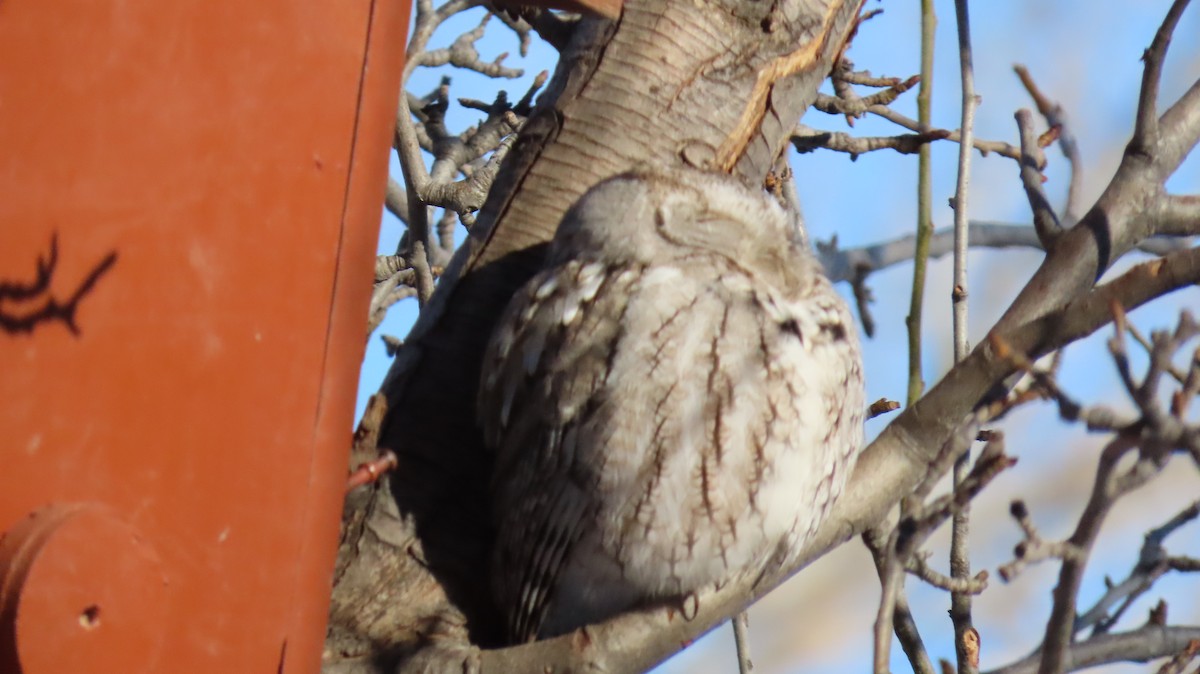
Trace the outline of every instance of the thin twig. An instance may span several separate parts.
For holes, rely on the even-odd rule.
[[[906,318],[908,337],[908,367],[907,404],[912,405],[921,395],[924,389],[921,342],[922,312],[929,244],[932,233],[932,186],[931,155],[929,145],[924,145],[918,151],[918,202],[916,248],[909,314]],[[934,41],[936,22],[933,0],[921,0],[921,66],[918,105],[919,131],[925,133],[931,128],[931,109]]]
[[[935,674],[933,664],[928,654],[909,605],[908,599],[904,593],[900,593],[897,597],[894,610],[893,628],[904,652],[913,668],[914,674]]]
[[[900,408],[900,403],[885,398],[881,398],[868,406],[867,418],[874,418],[883,414],[891,412]]]
[[[1019,64],[1014,66],[1014,70],[1035,103],[1039,112],[1043,117],[1050,128],[1059,128],[1057,143],[1060,150],[1067,159],[1070,166],[1070,175],[1067,198],[1063,211],[1064,226],[1071,226],[1078,220],[1080,203],[1082,199],[1083,169],[1080,150],[1064,108],[1060,104],[1049,99],[1037,86],[1028,70],[1025,66]]]
[[[1134,133],[1130,144],[1143,150],[1150,150],[1159,140],[1159,121],[1157,111],[1157,100],[1163,64],[1173,33],[1184,10],[1189,5],[1189,0],[1175,0],[1158,30],[1150,46],[1143,55],[1144,71],[1139,96]]]
[[[907,571],[932,586],[954,593],[963,593],[974,595],[982,593],[988,586],[987,581],[989,575],[986,570],[981,570],[976,576],[967,578],[956,578],[940,573],[929,565],[925,555],[918,554],[911,559],[907,567]]]
[[[853,98],[827,95],[819,93],[813,103],[814,108],[827,114],[836,114],[859,117],[866,113],[873,106],[886,106],[892,103],[901,95],[921,81],[920,76],[915,76],[903,81],[897,80],[885,89],[870,95],[861,97],[855,95]]]
[[[1020,135],[1021,147],[1020,177],[1033,213],[1033,222],[1044,249],[1050,251],[1062,231],[1061,223],[1049,202],[1042,186],[1043,177],[1038,167],[1045,164],[1043,153],[1033,126],[1032,113],[1026,109],[1021,109],[1014,113]]]
[[[894,632],[911,664],[916,674],[934,674],[934,670],[906,598],[902,565],[896,553],[896,533],[894,525],[887,533],[878,528],[865,532],[862,538],[870,551],[881,583],[881,602],[877,615],[874,631],[876,668],[881,658],[886,662],[890,648],[890,633]],[[893,584],[894,591],[886,586],[889,582]],[[888,607],[883,606],[885,601],[889,603]]]
[[[1094,626],[1093,634],[1105,633],[1114,626],[1121,615],[1135,599],[1150,589],[1154,582],[1172,568],[1164,543],[1166,538],[1178,528],[1200,516],[1200,501],[1196,501],[1163,524],[1147,533],[1137,562],[1127,578],[1119,583],[1111,584],[1103,596],[1087,611],[1077,617],[1074,626],[1075,633]],[[1111,610],[1119,603],[1116,612]]]
[[[894,631],[916,673],[932,674],[933,666],[908,607],[905,591],[906,572],[916,569],[919,576],[924,558],[918,550],[927,538],[985,487],[998,474],[1016,462],[1004,455],[1002,434],[993,433],[975,465],[958,488],[928,504],[923,503],[936,482],[969,447],[979,434],[979,427],[995,414],[995,410],[984,408],[971,414],[944,445],[924,478],[902,502],[899,523],[883,534],[883,525],[864,534],[863,538],[872,554],[881,583],[881,596],[874,629],[874,664],[876,672],[885,671],[890,658],[890,631]],[[925,577],[946,589],[977,593],[986,587],[987,573],[983,572],[960,583],[926,568]],[[964,645],[968,634],[978,637],[974,629],[969,628],[964,634]],[[977,647],[967,659],[976,663]]]
[[[1145,662],[1176,653],[1193,640],[1200,639],[1200,627],[1168,627],[1156,625],[1147,625],[1136,630],[1114,634],[1106,634],[1070,644],[1064,656],[1062,672],[1071,672],[1116,662]],[[1033,674],[1039,671],[1038,653],[1020,661],[991,671],[986,674]]]
[[[851,84],[880,88],[894,87],[901,82],[900,78],[894,77],[874,77],[867,71],[852,71],[853,64],[844,57],[831,75],[831,79]]]
[[[872,554],[880,581],[881,594],[873,630],[873,673],[878,674],[891,674],[889,666],[892,636],[894,631],[902,640],[916,636],[916,642],[909,645],[923,655],[924,647],[916,630],[915,622],[904,622],[902,631],[897,629],[896,614],[898,604],[907,605],[904,595],[904,568],[900,560],[912,554],[917,541],[910,531],[902,535],[897,527],[893,527],[886,533],[876,529],[864,533],[863,539]]]
[[[885,565],[885,572],[881,579],[881,598],[874,624],[873,661],[873,674],[891,674],[889,665],[894,619],[894,613],[900,586],[903,581],[903,574],[899,571],[892,569],[892,565]]]
[[[857,159],[858,155],[881,150],[893,150],[902,154],[916,154],[925,144],[947,138],[951,132],[940,130],[936,130],[926,133],[871,137],[853,136],[847,133],[813,129],[800,123],[792,133],[791,141],[797,152],[802,154],[819,149],[824,149],[849,154],[852,160]]]
[[[856,271],[855,275],[851,282],[853,293],[863,329],[864,334],[868,337],[873,337],[875,332],[875,322],[869,306],[874,300],[873,294],[866,282],[871,270],[865,266],[860,266]]]
[[[837,247],[836,241],[816,243],[817,253],[828,277],[834,281],[853,281],[862,269],[873,272],[914,260],[917,239],[913,233],[898,238],[864,246],[842,250]],[[1017,247],[1044,250],[1033,226],[971,220],[969,226],[969,245],[973,248],[1004,248]],[[1190,242],[1184,239],[1156,237],[1141,242],[1137,247],[1138,251],[1157,256],[1190,248]],[[930,260],[952,253],[954,249],[954,228],[946,227],[934,231],[930,241],[928,253]]]
[[[1115,501],[1126,493],[1143,484],[1158,471],[1142,469],[1144,459],[1140,459],[1134,467],[1120,472],[1116,469],[1120,461],[1129,451],[1137,448],[1137,438],[1122,434],[1117,436],[1102,450],[1092,494],[1072,536],[1066,541],[1079,552],[1076,556],[1063,560],[1058,583],[1053,593],[1054,601],[1041,650],[1040,674],[1054,674],[1063,671],[1067,649],[1072,639],[1076,614],[1076,600],[1091,549],[1103,522]]]
[[[739,674],[748,674],[753,670],[753,666],[750,656],[748,640],[748,612],[741,612],[732,619],[731,623],[733,628],[738,664],[738,668]]]
[[[1064,560],[1077,558],[1080,552],[1070,542],[1056,541],[1048,541],[1043,539],[1033,522],[1024,501],[1016,500],[1010,504],[1010,513],[1022,530],[1024,537],[1022,541],[1015,546],[1013,560],[999,567],[998,573],[1005,582],[1013,580],[1029,564],[1052,559]]]
[[[385,207],[403,224],[407,227],[409,218],[408,214],[409,210],[406,191],[404,187],[389,176],[387,183],[385,195]]]
[[[954,360],[957,364],[968,355],[969,349],[967,330],[968,307],[967,262],[971,148],[974,136],[975,95],[968,0],[955,0],[962,94],[960,131],[962,138],[959,148],[957,180],[954,202],[954,243],[952,305]],[[955,634],[956,655],[959,674],[975,674],[978,670],[979,648],[968,648],[969,635],[976,634],[971,615],[972,594],[964,587],[952,589],[950,614]],[[952,517],[949,562],[952,580],[965,585],[971,581],[969,547],[970,505],[967,501],[957,509]],[[963,485],[969,469],[970,455],[968,450],[954,463],[952,482],[955,491]]]
[[[868,113],[881,117],[912,131],[920,133],[929,133],[937,131],[886,106],[873,106]],[[1018,148],[1006,142],[990,141],[975,139],[970,145],[984,156],[993,153],[1016,160],[1020,160],[1020,152]],[[945,136],[946,140],[957,143],[961,142],[961,134],[957,131],[949,130]]]
[[[476,28],[461,35],[447,48],[425,50],[411,57],[414,61],[413,65],[432,67],[451,65],[459,68],[475,71],[492,78],[516,78],[523,75],[523,71],[502,65],[508,54],[503,53],[490,62],[483,61],[474,45],[485,33],[487,24],[493,16],[489,12]]]

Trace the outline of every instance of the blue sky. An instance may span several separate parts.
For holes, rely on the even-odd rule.
[[[1025,63],[1043,91],[1065,105],[1084,157],[1084,204],[1091,205],[1112,175],[1132,127],[1143,53],[1169,4],[1167,0],[1138,2],[1013,0],[1009,2],[976,2],[972,9],[977,91],[982,98],[976,129],[977,137],[1016,142],[1015,109],[1033,106],[1011,69],[1014,63]],[[992,588],[977,602],[976,622],[983,636],[983,667],[995,667],[1034,647],[1039,640],[1056,571],[1052,564],[1033,569],[1006,587],[993,572],[1009,555],[1020,534],[1005,514],[1011,498],[1024,497],[1046,537],[1069,535],[1091,481],[1096,454],[1104,439],[1060,423],[1053,408],[1043,405],[1019,410],[1005,424],[1009,449],[1022,463],[979,498],[973,545],[976,567],[993,570]],[[752,649],[761,672],[820,672],[867,671],[870,660],[870,631],[878,590],[860,543],[850,542],[836,557],[800,574],[752,611]],[[836,234],[842,247],[862,245],[909,233],[915,228],[916,157],[876,151],[853,162],[845,155],[823,152],[792,158],[811,238],[824,241]],[[1082,593],[1082,605],[1102,593],[1104,574],[1122,579],[1135,558],[1142,531],[1165,520],[1200,493],[1200,480],[1189,466],[1173,465],[1170,473],[1120,505],[1104,531]],[[877,335],[864,346],[869,398],[904,399],[905,327],[912,265],[901,265],[871,276]],[[862,27],[849,55],[859,69],[902,78],[918,72],[919,2],[868,2],[867,8],[884,8],[883,14]],[[978,250],[970,255],[970,337],[979,340],[1037,266],[1040,252]],[[554,67],[554,50],[535,42],[529,58],[519,59],[516,38],[497,23],[477,45],[485,61],[510,51],[509,65],[526,69],[523,79],[503,83],[468,72],[452,71],[451,96],[489,100],[502,87],[517,99],[537,72]],[[974,155],[971,218],[1027,224],[1030,212],[1012,160]],[[1102,341],[1108,333],[1068,349],[1060,379],[1065,388],[1080,400],[1128,407]],[[926,291],[924,371],[929,385],[950,366],[950,259],[932,263]],[[939,1],[933,118],[936,127],[957,128],[959,100],[955,22],[952,2]],[[1200,9],[1193,7],[1183,16],[1167,61],[1161,99],[1164,108],[1200,75]],[[396,305],[369,344],[360,382],[359,414],[391,365],[377,334],[405,336],[416,314],[414,299]],[[932,657],[952,657],[946,596],[911,581],[910,596]],[[657,670],[664,673],[733,670],[735,666],[729,629],[724,626]],[[939,227],[951,224],[957,146],[941,142],[934,147],[934,222]],[[1180,307],[1200,307],[1200,290],[1191,288],[1132,314],[1134,322],[1146,330],[1171,326]],[[1196,583],[1165,581],[1131,610],[1126,625],[1135,628],[1158,597],[1197,597]],[[1056,205],[1064,199],[1068,175],[1057,148],[1049,148],[1046,190]],[[1178,192],[1200,193],[1200,161],[1193,155],[1167,185]],[[1179,551],[1200,554],[1200,527],[1193,522],[1170,539]],[[379,253],[393,253],[403,228],[387,213],[382,220]],[[439,46],[476,25],[482,14],[479,9],[442,27]],[[434,88],[445,70],[422,69],[413,75],[409,90],[422,95]],[[852,132],[861,135],[888,135],[902,132],[884,120],[860,119]],[[1200,623],[1196,601],[1173,601],[1171,622]],[[848,131],[842,119],[810,111],[803,123],[816,128]],[[452,104],[448,121],[451,129],[461,130],[479,116]],[[915,118],[915,90],[892,106]],[[934,563],[944,568],[944,537],[933,540]],[[870,437],[889,421],[886,416],[868,425]],[[1139,666],[1110,668],[1107,672],[1146,671]],[[908,668],[901,656],[893,660],[895,672]],[[400,177],[393,153],[392,176]]]

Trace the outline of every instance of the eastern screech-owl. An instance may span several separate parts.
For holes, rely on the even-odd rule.
[[[546,269],[517,293],[492,336],[483,364],[479,408],[487,445],[496,452],[493,502],[498,528],[492,571],[494,592],[514,643],[563,633],[647,602],[680,598],[743,573],[757,573],[776,550],[795,550],[811,536],[842,489],[862,441],[864,397],[859,344],[852,318],[810,252],[794,242],[786,213],[772,198],[727,176],[683,168],[622,174],[594,186],[566,214],[552,243]]]

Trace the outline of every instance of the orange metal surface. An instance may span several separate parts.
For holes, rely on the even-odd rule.
[[[99,505],[72,504],[48,506],[22,521],[0,541],[0,557],[11,562],[0,605],[5,619],[16,628],[7,634],[6,652],[20,655],[19,663],[9,659],[3,671],[58,672],[126,672],[149,671],[159,660],[165,638],[167,583],[160,560],[142,536],[115,514]],[[103,550],[102,558],[94,553]]]
[[[0,0],[0,533],[0,671],[313,672],[319,667],[374,251],[409,11],[408,1],[178,0]]]

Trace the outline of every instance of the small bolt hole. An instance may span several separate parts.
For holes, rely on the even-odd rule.
[[[90,605],[83,610],[79,616],[79,624],[86,630],[92,630],[100,626],[100,607],[97,605]]]

